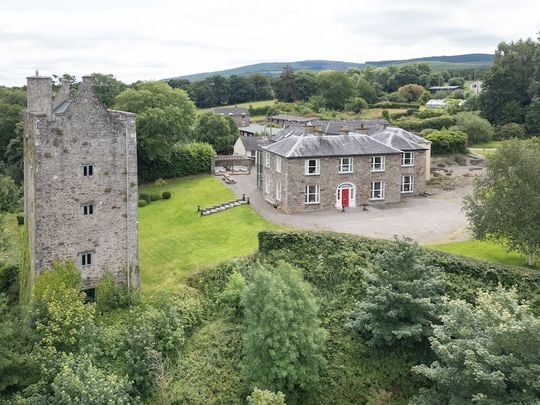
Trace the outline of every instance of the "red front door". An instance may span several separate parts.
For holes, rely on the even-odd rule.
[[[342,200],[342,207],[345,208],[349,207],[349,196],[350,190],[347,188],[343,189],[342,190],[341,198]]]

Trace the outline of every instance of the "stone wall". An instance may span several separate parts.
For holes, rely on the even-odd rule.
[[[416,195],[425,191],[425,151],[415,152],[415,165],[411,167],[401,167],[401,154],[385,155],[385,172],[371,172],[371,156],[353,156],[353,173],[339,173],[340,157],[330,157],[320,158],[320,175],[305,175],[305,158],[286,159],[281,157],[282,165],[281,173],[277,173],[275,161],[279,156],[263,150],[262,154],[263,180],[262,192],[264,197],[268,202],[278,204],[284,212],[289,213],[320,210],[336,207],[336,202],[337,189],[340,184],[347,183],[353,184],[355,188],[354,199],[354,204],[357,208],[363,204],[374,205],[399,202],[402,197]],[[320,204],[304,204],[305,189],[306,185],[318,185],[320,189]],[[385,200],[370,200],[370,189],[372,181],[381,181],[385,183]],[[415,184],[413,194],[401,194],[401,183],[403,175],[413,175]],[[282,202],[275,201],[275,189],[278,182],[282,183]],[[265,152],[270,154],[270,169],[265,166]],[[269,183],[270,193],[266,193],[265,178]]]
[[[32,271],[39,272],[52,265],[55,260],[71,260],[80,268],[84,289],[94,287],[99,279],[108,271],[113,273],[117,282],[126,282],[126,268],[130,267],[130,284],[135,287],[139,285],[137,227],[137,200],[138,202],[135,114],[107,111],[95,95],[90,78],[85,77],[79,91],[70,101],[70,106],[62,113],[53,111],[49,116],[27,112],[25,127],[25,209],[29,232],[30,259]],[[81,252],[92,252],[92,265],[81,266]],[[82,204],[94,204],[94,215],[83,216]],[[82,174],[84,164],[93,164],[93,177],[86,177]]]

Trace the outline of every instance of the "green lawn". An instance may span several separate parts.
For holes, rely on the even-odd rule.
[[[501,147],[502,141],[489,141],[491,142],[487,142],[478,144],[471,145],[471,148],[478,149],[497,149]]]
[[[261,101],[256,101],[237,104],[236,105],[236,107],[247,108],[251,106],[254,108],[272,106],[275,104],[276,100],[263,100]],[[210,111],[212,108],[216,108],[217,107],[214,107],[210,108],[204,108],[196,109],[201,113]],[[234,107],[235,105],[229,105],[227,106],[222,106],[225,107]]]
[[[0,262],[9,263],[17,263],[20,255],[21,239],[22,226],[18,226],[16,216],[15,214],[6,214],[2,217],[3,221],[0,225],[3,229],[4,234],[7,240],[6,246],[0,247]]]
[[[525,256],[519,253],[513,252],[508,252],[502,245],[493,243],[474,240],[471,241],[457,242],[439,245],[430,245],[429,248],[454,254],[473,258],[489,262],[518,266],[526,266],[527,260]]]
[[[220,179],[212,176],[199,176],[168,181],[167,186],[157,188],[152,185],[140,186],[140,192],[161,192],[168,190],[172,195],[171,200],[161,200],[139,209],[139,248],[141,277],[143,292],[165,288],[173,289],[184,283],[187,277],[202,267],[254,252],[258,248],[257,235],[259,231],[279,228],[266,221],[249,206],[242,206],[201,218],[196,211],[198,205],[205,207],[236,199],[232,191],[225,186]]]

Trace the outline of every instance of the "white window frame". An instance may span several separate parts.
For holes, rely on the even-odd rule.
[[[266,168],[270,168],[270,154],[269,152],[265,152],[265,166]]]
[[[281,169],[282,169],[281,165],[282,161],[281,163],[281,157],[277,156],[276,157],[275,161],[276,163],[276,172],[281,173]]]
[[[320,175],[320,160],[318,159],[306,159],[305,162],[305,175]],[[309,163],[311,162],[315,162],[314,171],[315,172],[310,172],[310,168],[313,166]]]
[[[87,203],[89,204],[83,204],[82,206],[82,210],[83,216],[93,216],[95,212],[95,204],[91,203]]]
[[[266,194],[270,194],[271,189],[271,185],[269,180],[269,176],[267,175],[265,175],[264,180],[265,188],[265,192]]]
[[[90,267],[93,263],[93,252],[83,252],[81,253],[80,254],[80,262],[82,267]]]
[[[371,159],[371,163],[370,168],[371,166],[371,172],[384,172],[385,170],[385,156],[372,156]],[[381,160],[378,163],[377,160]]]
[[[83,164],[82,167],[83,177],[93,177],[94,167],[94,165],[92,164]]]
[[[304,199],[304,203],[305,205],[316,204],[320,204],[320,186],[318,185],[306,185],[305,188]],[[314,196],[314,200],[310,202],[310,196]]]
[[[385,198],[385,182],[381,181],[373,181],[371,182],[370,191],[370,200],[384,200]],[[376,184],[379,183],[381,188],[375,189],[375,184]],[[376,198],[376,192],[380,190],[380,196]]]
[[[281,182],[277,182],[276,185],[276,199],[277,201],[281,201],[282,195],[282,184]]]
[[[414,166],[414,152],[404,152],[402,153],[401,166],[408,167]],[[409,163],[406,162],[409,161]],[[409,157],[406,156],[408,155]]]
[[[346,173],[353,173],[353,158],[351,157],[342,157],[344,158],[340,158],[339,173],[343,174]],[[348,160],[348,164],[346,166],[344,163],[345,160]],[[347,167],[347,170],[344,169]]]
[[[401,187],[401,192],[402,194],[413,193],[414,191],[414,176],[412,175],[404,175],[402,176]],[[405,182],[406,178],[409,178],[409,181],[407,183]],[[405,190],[405,185],[407,185],[409,189],[407,190]]]

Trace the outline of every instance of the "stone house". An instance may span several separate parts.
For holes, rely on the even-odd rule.
[[[118,283],[125,283],[130,287],[139,287],[137,220],[137,205],[138,201],[135,114],[111,110],[107,110],[95,94],[91,77],[83,77],[78,93],[71,95],[68,83],[64,83],[54,98],[51,78],[35,76],[27,79],[27,108],[24,119],[24,173],[25,215],[28,228],[28,237],[31,278],[45,268],[50,268],[55,261],[73,261],[81,272],[84,289],[90,297],[95,293],[95,286],[106,272],[111,272]]]
[[[238,127],[242,127],[250,125],[250,114],[248,109],[244,108],[240,108],[235,106],[236,107],[217,107],[210,109],[214,114],[231,117],[235,123]]]
[[[400,129],[388,127],[370,135],[351,132],[333,135],[305,132],[301,134],[297,132],[271,144],[259,148],[260,159],[257,166],[258,171],[257,182],[265,200],[287,213],[310,211],[332,208],[340,209],[360,206],[364,204],[373,205],[389,203],[396,203],[409,196],[420,194],[425,191],[426,171],[429,166],[426,156],[429,149],[429,142],[413,134]]]

